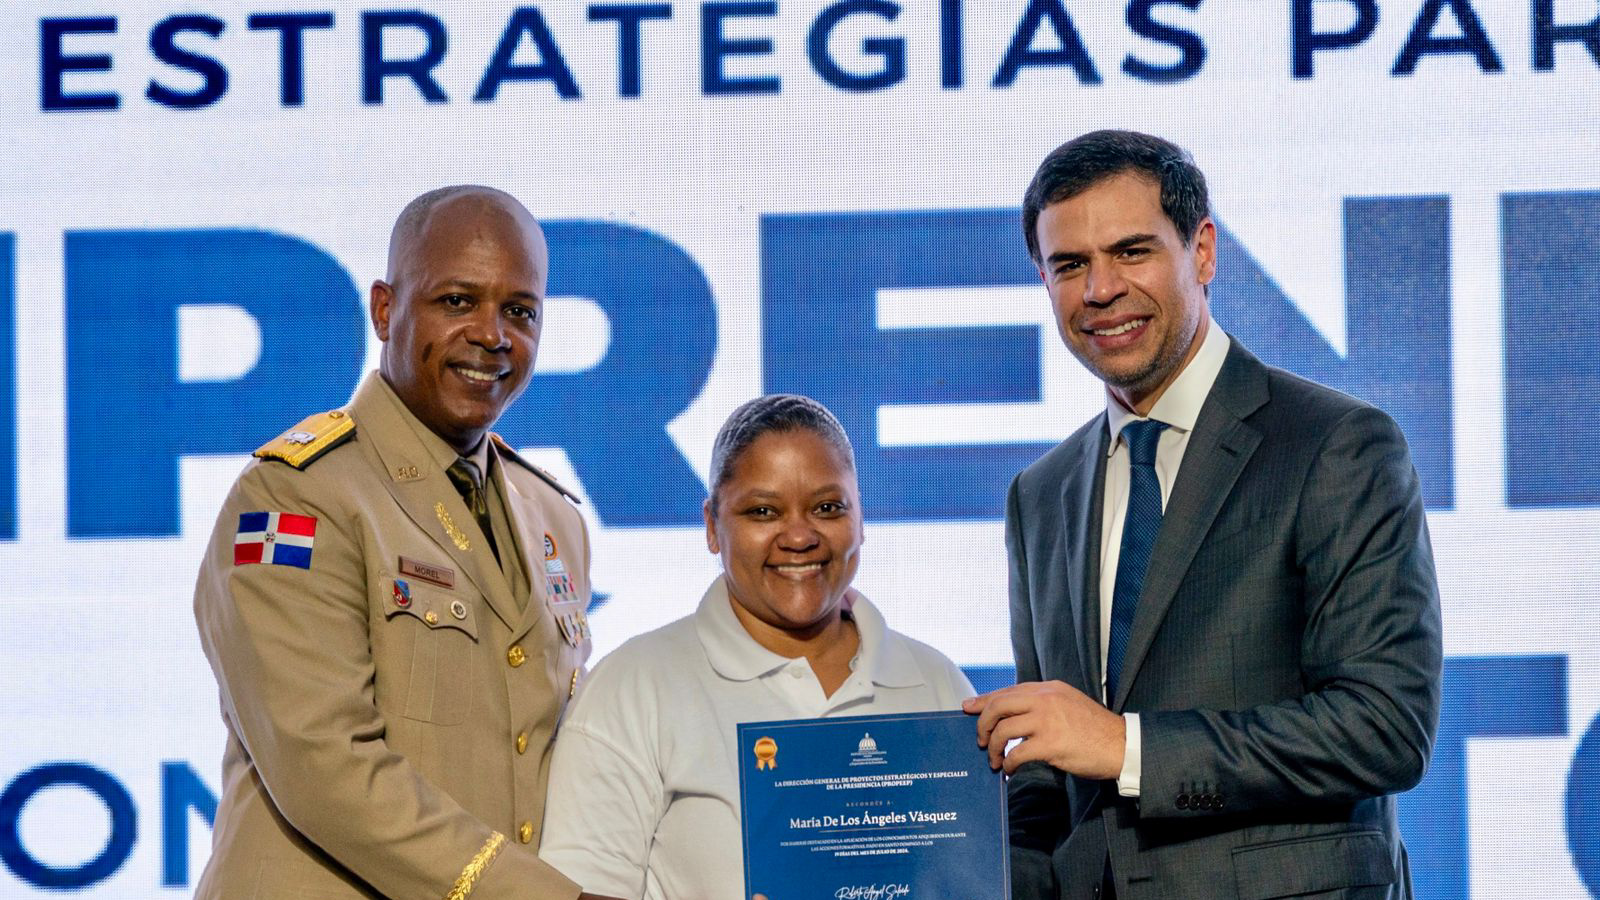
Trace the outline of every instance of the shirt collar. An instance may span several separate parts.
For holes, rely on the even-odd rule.
[[[1146,418],[1161,422],[1176,430],[1187,433],[1193,429],[1206,399],[1225,361],[1231,340],[1214,319],[1210,319],[1199,350],[1163,393]],[[1113,453],[1120,444],[1122,429],[1129,423],[1142,418],[1125,406],[1106,388],[1106,419],[1111,439],[1108,443],[1107,454]]]
[[[719,576],[706,591],[694,615],[696,631],[712,666],[722,677],[737,681],[749,681],[781,669],[793,661],[761,646],[745,629],[733,611],[724,576]],[[855,668],[869,672],[873,684],[886,687],[909,687],[924,684],[920,669],[903,641],[892,639],[882,615],[865,596],[851,588],[846,597],[860,639]]]

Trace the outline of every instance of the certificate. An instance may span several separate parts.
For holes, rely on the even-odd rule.
[[[987,753],[977,746],[974,718],[958,711],[740,724],[738,728],[739,761],[746,896],[762,894],[771,900],[1006,900],[1010,897],[1004,779],[989,768]]]

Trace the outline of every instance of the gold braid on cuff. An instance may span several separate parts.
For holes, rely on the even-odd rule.
[[[449,893],[445,896],[445,900],[466,900],[484,871],[496,857],[506,840],[503,834],[495,831],[477,854],[473,857],[461,872]]]

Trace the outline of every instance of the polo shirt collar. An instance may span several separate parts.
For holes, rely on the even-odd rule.
[[[736,681],[749,681],[774,672],[790,664],[792,660],[762,647],[745,629],[733,612],[724,576],[719,576],[706,591],[694,615],[696,632],[714,670],[723,677]],[[858,671],[866,669],[874,685],[897,688],[924,684],[922,673],[904,642],[888,631],[885,621],[875,606],[860,593],[851,588],[846,596],[860,641],[855,666]]]

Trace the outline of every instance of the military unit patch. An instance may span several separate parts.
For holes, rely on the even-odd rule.
[[[559,557],[558,548],[551,533],[547,532],[544,535],[544,567],[548,576],[564,575],[567,571],[564,563]]]

